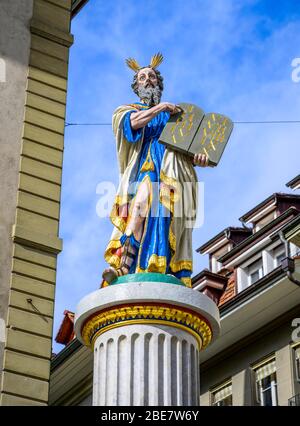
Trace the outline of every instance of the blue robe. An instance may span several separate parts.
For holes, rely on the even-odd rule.
[[[170,116],[170,112],[161,112],[145,126],[143,143],[140,158],[137,175],[135,177],[135,184],[134,191],[132,195],[136,195],[139,183],[143,181],[146,177],[150,179],[152,190],[152,203],[148,216],[144,222],[144,227],[143,236],[140,244],[138,256],[132,265],[129,273],[139,272],[142,270],[148,271],[149,260],[152,255],[157,256],[157,271],[164,273],[170,273],[179,278],[185,277],[190,279],[192,271],[183,269],[175,273],[170,270],[169,266],[172,254],[169,242],[169,231],[171,220],[170,213],[159,200],[159,189],[161,165],[165,150],[165,146],[158,142],[161,134]],[[123,125],[124,136],[129,143],[134,143],[140,140],[143,133],[143,129],[133,130],[130,121],[130,114],[135,111],[131,111],[125,114]],[[139,258],[139,268],[137,271],[137,260]],[[124,235],[122,241],[127,237]],[[165,268],[160,268],[165,264]]]

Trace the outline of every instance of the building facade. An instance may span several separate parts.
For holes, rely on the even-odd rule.
[[[0,169],[1,173],[0,186],[1,201],[0,208],[0,405],[47,405],[48,400],[57,254],[62,250],[62,242],[59,236],[59,217],[68,69],[69,51],[74,39],[70,31],[71,19],[87,1],[72,0],[2,0],[0,18],[0,91],[1,103],[0,126]]]
[[[209,256],[209,268],[202,271],[193,278],[193,288],[211,297],[219,305],[221,320],[221,334],[214,344],[203,352],[200,361],[200,404],[206,406],[234,405],[239,406],[254,406],[299,405],[300,383],[300,195],[294,194],[275,193],[240,218],[242,227],[228,227],[197,249],[200,254]],[[65,318],[57,336],[57,341],[67,346],[52,360],[49,404],[54,405],[91,405],[93,362],[92,354],[87,348],[83,347],[73,335],[72,315],[65,310]],[[295,191],[298,187],[299,177],[289,182],[288,186]]]
[[[251,405],[285,405],[294,404],[300,391],[299,372],[300,342],[300,255],[299,226],[300,222],[299,207],[300,195],[282,194],[274,194],[239,219],[246,226],[252,225],[250,235],[245,228],[228,228],[198,249],[202,254],[207,253],[210,259],[210,270],[201,272],[195,279],[194,288],[211,294],[218,303],[221,315],[221,335],[217,342],[203,354],[201,362],[201,405],[235,405],[240,406]],[[227,278],[223,288],[220,284],[220,276]],[[244,236],[243,240],[238,238],[240,231]]]

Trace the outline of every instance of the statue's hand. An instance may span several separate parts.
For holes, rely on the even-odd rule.
[[[195,154],[193,160],[193,164],[202,167],[207,167],[209,162],[209,158],[204,154]]]
[[[169,113],[172,115],[173,115],[182,111],[182,109],[178,106],[172,103],[168,102],[161,102],[160,105],[161,106],[163,111],[171,112]]]

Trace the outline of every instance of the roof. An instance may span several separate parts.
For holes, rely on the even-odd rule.
[[[252,216],[256,215],[268,205],[274,203],[274,205],[277,205],[279,200],[290,201],[295,201],[300,202],[300,195],[281,193],[274,193],[263,201],[257,205],[245,214],[238,219],[242,222],[246,222],[250,220]]]
[[[273,231],[282,227],[282,225],[286,223],[289,219],[293,219],[300,212],[294,207],[290,207],[283,213],[272,221],[237,245],[229,252],[219,258],[218,261],[222,263],[227,261],[231,259],[241,252],[246,249],[251,245],[255,244]]]
[[[252,229],[245,227],[227,227],[196,250],[197,252],[202,254],[208,249],[219,241],[220,241],[224,238],[235,243],[239,242],[243,239],[247,237],[248,235],[252,234]]]
[[[219,300],[218,306],[219,308],[227,302],[235,297],[237,293],[236,275],[237,274],[233,273],[232,274],[228,280],[228,281],[224,290]]]
[[[211,279],[219,283],[219,284],[223,284],[223,285],[227,283],[228,279],[226,276],[221,275],[218,273],[214,273],[210,271],[211,270],[204,268],[199,274],[195,275],[192,279],[192,286],[193,288],[197,286],[206,278]]]
[[[282,269],[282,265],[270,271],[267,275],[265,275],[253,284],[244,289],[244,290],[237,293],[233,293],[233,296],[227,299],[224,303],[219,305],[220,315],[224,315],[230,311],[230,310],[235,309],[240,304],[260,293],[266,288],[271,286],[273,283],[278,281],[286,275],[286,272]]]
[[[256,215],[266,207],[266,206],[274,204],[274,208],[280,205],[281,213],[289,208],[291,204],[295,204],[300,212],[300,195],[293,194],[279,193],[274,193],[245,214],[238,220],[245,222],[250,220],[252,216]],[[215,245],[220,242],[225,238],[236,246],[237,246],[244,240],[248,238],[252,235],[252,229],[245,226],[241,227],[231,227],[231,226],[224,229],[216,235],[201,246],[195,251],[202,254]],[[296,177],[292,182],[296,181]],[[300,178],[300,175],[297,177]]]
[[[64,318],[62,322],[58,332],[55,339],[56,342],[62,344],[66,345],[73,340],[74,336],[74,313],[70,311],[66,310],[64,312]]]
[[[82,345],[77,338],[75,338],[65,346],[51,361],[51,372],[52,372],[62,364],[67,359],[71,356],[71,354],[75,352],[82,347]]]
[[[287,183],[286,182],[286,186],[291,188],[292,189],[296,189],[300,187],[300,174],[298,175]]]
[[[283,234],[285,238],[289,241],[294,243],[295,244],[299,247],[300,247],[300,212],[296,217],[285,225],[282,229]]]
[[[72,0],[72,4],[71,15],[72,18],[78,14],[78,13],[84,6],[88,1],[89,0]]]

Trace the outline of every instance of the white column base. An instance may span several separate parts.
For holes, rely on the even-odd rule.
[[[114,285],[97,291],[85,297],[79,304],[75,318],[75,330],[77,338],[84,344],[91,347],[94,351],[93,406],[184,406],[199,405],[200,380],[199,373],[199,351],[204,349],[219,334],[219,314],[217,306],[211,299],[195,290],[178,285],[154,282],[139,282]]]

